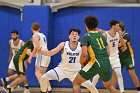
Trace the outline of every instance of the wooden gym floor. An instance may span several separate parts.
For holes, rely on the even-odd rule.
[[[56,93],[72,93],[72,88],[53,88],[53,92]],[[38,88],[32,87],[34,88],[30,88],[30,93],[40,93],[40,89]],[[19,88],[17,89],[12,93],[23,93],[23,88]],[[135,90],[125,90],[125,93],[137,93],[137,91]],[[109,93],[107,90],[103,89],[99,89],[99,92],[102,93]],[[3,89],[3,87],[0,87],[0,93],[6,93]],[[81,93],[88,93],[88,90],[84,89],[80,90],[83,92]]]

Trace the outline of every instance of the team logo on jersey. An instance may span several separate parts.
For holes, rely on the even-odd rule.
[[[79,56],[79,53],[75,53],[67,52],[67,55],[74,56]]]
[[[131,64],[128,66],[131,68],[134,66]]]
[[[118,38],[116,38],[111,40],[109,41],[111,42],[118,41]]]

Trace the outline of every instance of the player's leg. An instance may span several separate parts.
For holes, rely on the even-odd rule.
[[[14,74],[15,68],[13,61],[13,57],[15,56],[13,56],[9,64],[8,69],[8,76],[10,76]]]
[[[99,67],[97,63],[96,63],[92,66],[88,64],[81,70],[79,72],[75,79],[74,78],[73,85],[73,89],[74,93],[80,93],[81,89],[80,91],[80,85],[84,82],[88,80],[94,76],[99,72],[97,71],[99,70],[95,69]]]
[[[120,90],[121,93],[125,92],[124,91],[123,77],[122,75],[121,68],[120,60],[118,55],[116,56],[115,56],[111,58],[110,57],[111,64],[113,71],[113,73],[116,73],[114,74],[113,75],[112,78],[113,76],[113,82],[117,81],[115,79],[115,75],[116,74],[118,83]],[[115,84],[114,83],[114,85],[115,85]]]
[[[16,71],[18,75],[18,77],[7,86],[8,93],[9,92],[11,92],[11,88],[12,89],[17,85],[24,81],[25,81],[26,77],[26,71],[25,67],[24,62],[21,61],[23,60],[19,60],[19,56],[15,57],[13,58],[15,59],[13,59],[16,70]]]
[[[89,88],[90,93],[99,93],[96,87],[92,84],[90,80],[86,80],[88,81],[83,82],[81,85],[87,88],[88,90]]]
[[[136,86],[138,92],[139,91],[140,93],[140,85],[139,80],[135,72],[135,70],[128,70],[131,77],[135,86]]]
[[[96,86],[97,83],[100,77],[98,74],[94,76],[92,80],[92,84]]]
[[[50,57],[49,57],[42,55],[38,55],[37,58],[36,62],[35,66],[36,64],[35,74],[37,78],[39,83],[40,83],[41,76],[45,73],[47,69],[50,62]],[[49,82],[48,83],[48,89],[45,90],[51,91],[52,89]]]
[[[73,82],[73,93],[81,93],[80,86],[82,83],[86,81],[86,79],[85,79],[78,73]]]
[[[117,81],[117,77],[115,72],[113,70],[112,72],[112,83],[114,87],[116,87]]]
[[[42,93],[47,91],[45,90],[48,89],[49,85],[48,84],[50,83],[47,83],[51,80],[55,80],[60,81],[63,79],[64,79],[65,73],[64,75],[63,71],[58,67],[55,68],[48,71],[43,75],[41,76],[40,83]]]
[[[126,65],[126,69],[127,69],[130,75],[130,77],[131,77],[133,82],[136,87],[138,92],[140,92],[140,85],[139,80],[137,76],[134,68],[135,64],[134,63],[134,59],[130,57],[124,60],[122,61],[124,61]]]
[[[18,84],[20,84],[22,82],[26,79],[26,76],[21,74],[22,75],[17,76],[19,77],[17,78],[6,87],[9,88],[9,87],[12,88]]]
[[[83,82],[81,85],[87,88],[90,92],[91,93],[99,93],[95,86],[92,84],[90,80],[86,80],[88,81]],[[66,75],[69,80],[73,82],[77,74],[77,72],[73,73],[72,71],[71,73],[66,71],[63,73],[68,73]]]
[[[8,81],[12,81],[16,79],[18,75],[16,74],[13,75],[9,77],[3,78],[1,78],[1,80],[2,84],[5,90],[7,87]]]
[[[14,70],[12,69],[8,69],[8,76],[10,76],[14,74]]]
[[[118,83],[121,93],[125,92],[124,91],[124,90],[123,77],[122,78],[121,68],[114,68],[114,72],[115,72],[117,77]]]
[[[115,72],[113,70],[112,75],[112,83],[114,87],[116,87],[117,81],[117,77]],[[121,61],[121,71],[123,69],[125,64],[123,64],[125,63]]]
[[[100,68],[101,72],[100,70],[99,76],[100,74],[100,79],[102,80],[104,85],[109,92],[112,93],[119,93],[113,86],[111,80],[111,75],[110,77],[111,73],[109,68],[111,67],[107,67],[105,68]]]
[[[24,86],[24,93],[30,93],[29,87],[28,84],[27,77],[25,75],[26,78],[24,82],[23,80]],[[27,71],[27,62],[24,62],[25,68]]]
[[[47,68],[45,67],[36,67],[35,74],[37,78],[39,83],[40,83],[41,76],[46,72]],[[48,87],[46,88],[49,88],[45,90],[51,91],[52,89],[49,81],[47,82],[48,84],[47,83]],[[41,84],[40,85],[41,87]]]
[[[36,76],[40,85],[41,88],[41,81],[40,83],[41,77],[44,73],[45,73],[47,68],[39,67],[36,66],[35,73]],[[46,88],[45,91],[47,90]]]
[[[107,90],[111,93],[119,93],[113,86],[110,80],[106,82],[103,82],[104,85]]]

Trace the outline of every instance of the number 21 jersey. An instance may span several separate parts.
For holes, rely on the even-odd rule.
[[[61,58],[61,62],[60,62],[58,67],[59,67],[64,70],[69,71],[77,71],[81,70],[80,58],[81,54],[81,49],[80,42],[77,42],[77,46],[75,50],[72,50],[70,47],[70,42],[68,41],[66,41],[64,47],[63,51],[62,52]]]

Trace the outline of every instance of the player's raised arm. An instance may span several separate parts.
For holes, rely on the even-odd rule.
[[[61,42],[57,47],[49,51],[44,51],[42,50],[38,52],[41,54],[47,56],[52,56],[59,52],[59,51],[63,49],[64,45],[64,42]]]
[[[33,42],[35,48],[39,48],[40,47],[39,44],[39,40],[40,38],[38,34],[34,34],[32,38]]]

